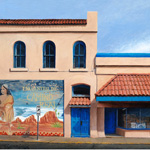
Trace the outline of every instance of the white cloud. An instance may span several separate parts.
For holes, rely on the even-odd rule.
[[[108,0],[106,4],[103,4],[103,7],[106,9],[101,9],[99,10],[103,16],[103,17],[100,18],[102,22],[107,24],[108,23],[114,23],[119,20],[122,22],[127,21],[132,22],[130,21],[140,20],[144,15],[145,17],[145,11],[150,9],[150,0],[135,0],[137,1],[131,0]]]
[[[127,53],[150,53],[150,39],[143,41],[134,41],[133,43],[133,41],[130,43],[124,45],[116,50],[116,52]]]

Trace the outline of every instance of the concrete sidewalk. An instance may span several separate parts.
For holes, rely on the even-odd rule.
[[[16,136],[0,135],[0,141],[15,142],[13,141],[20,142],[32,142],[53,143],[68,143],[81,144],[85,143],[90,144],[146,144],[150,145],[150,139],[148,138],[128,138],[116,136],[117,137],[110,136],[103,138],[73,138],[57,137],[40,136],[39,137],[38,141],[36,136]]]

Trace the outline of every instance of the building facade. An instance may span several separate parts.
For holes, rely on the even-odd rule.
[[[150,137],[150,127],[149,129],[150,121],[150,90],[149,92],[150,84],[149,82],[150,78],[150,65],[149,67],[150,61],[150,54],[136,53],[130,54],[132,53],[118,53],[120,54],[112,53],[106,54],[97,54],[96,59],[96,67],[97,83],[98,83],[96,95],[96,101],[98,102],[97,107],[97,112],[98,131],[99,137],[104,137],[108,134],[116,134],[127,137]]]
[[[52,136],[54,135],[68,137],[74,136],[83,137],[95,137],[97,134],[97,121],[95,108],[96,102],[94,94],[96,91],[96,79],[94,62],[97,49],[97,12],[88,12],[87,19],[52,19],[40,20],[36,19],[26,20],[27,19],[19,20],[0,20],[0,49],[1,53],[0,58],[0,65],[1,71],[0,75],[1,93],[0,115],[1,119],[1,125],[0,134],[5,135],[5,134],[12,135],[21,135],[25,134],[36,135],[36,106],[41,105],[41,113],[39,125],[39,135]],[[77,116],[81,114],[83,116]],[[77,115],[76,113],[80,111]]]

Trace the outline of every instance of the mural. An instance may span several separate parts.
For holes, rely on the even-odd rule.
[[[44,136],[63,136],[63,132],[64,110],[64,84],[63,80],[0,80],[0,85],[1,89],[0,94],[0,135],[37,135],[37,123],[36,106],[39,105],[41,106],[41,112],[39,124],[39,135]]]

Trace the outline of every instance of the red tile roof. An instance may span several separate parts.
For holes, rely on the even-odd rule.
[[[0,25],[85,25],[87,24],[87,20],[85,19],[0,19]]]
[[[70,100],[69,105],[90,105],[91,103],[89,98],[83,97],[74,97]]]
[[[98,96],[150,96],[150,74],[117,74],[116,76],[112,78],[103,86],[97,91],[95,95]]]

